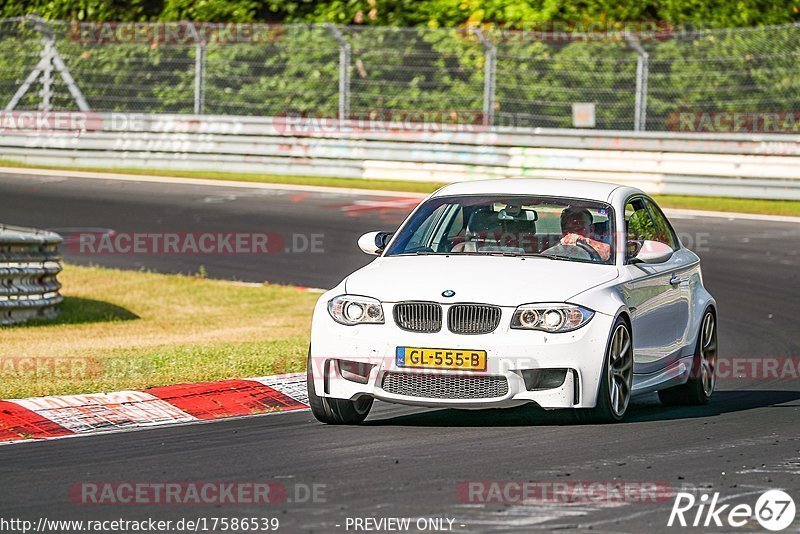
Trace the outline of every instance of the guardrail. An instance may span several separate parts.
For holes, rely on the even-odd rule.
[[[85,113],[51,114],[46,128],[37,127],[37,112],[7,114],[0,140],[0,158],[28,164],[63,165],[98,168],[119,168],[191,170],[444,182],[507,177],[542,177],[608,181],[635,185],[650,193],[800,200],[800,135],[706,134],[547,129],[488,129],[475,125],[371,123],[285,117],[265,118],[195,115],[138,115],[103,113]]]
[[[57,306],[63,299],[59,292],[61,285],[57,279],[57,274],[62,270],[58,248],[63,239],[56,233],[26,228],[0,225],[0,326],[22,323],[35,318],[54,318],[58,312]]]

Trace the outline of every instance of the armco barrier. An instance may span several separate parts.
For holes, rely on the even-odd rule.
[[[73,113],[63,120],[37,121],[37,112],[14,112],[0,124],[0,158],[28,164],[69,165],[84,167],[225,171],[373,179],[419,180],[441,182],[510,177],[539,177],[610,181],[635,185],[651,193],[800,200],[800,135],[708,134],[542,129],[483,129],[477,125],[408,124],[348,122],[288,118],[188,115],[127,115],[107,113]]]
[[[0,225],[0,326],[21,323],[34,318],[53,318],[57,313],[57,305],[64,299],[59,293],[61,285],[56,278],[61,269],[58,247],[62,240],[60,236],[52,232],[16,227]]]

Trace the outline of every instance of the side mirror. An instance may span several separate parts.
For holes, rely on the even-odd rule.
[[[645,240],[638,245],[638,249],[632,259],[632,263],[636,263],[657,264],[662,263],[670,259],[674,252],[672,248],[665,244],[657,241]]]
[[[390,232],[368,232],[360,237],[358,240],[358,246],[364,253],[372,255],[380,255],[383,251],[388,243],[392,235]]]

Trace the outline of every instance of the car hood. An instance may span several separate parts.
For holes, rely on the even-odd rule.
[[[614,279],[619,275],[615,266],[539,258],[500,257],[496,256],[431,256],[382,257],[349,276],[345,283],[346,293],[373,297],[385,302],[420,300],[442,302],[478,302],[509,307],[531,302],[562,302],[586,290]],[[445,290],[455,291],[455,295],[449,299],[442,296]]]

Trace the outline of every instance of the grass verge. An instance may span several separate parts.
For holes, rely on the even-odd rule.
[[[349,188],[420,193],[429,193],[446,184],[429,182],[416,182],[397,180],[384,180],[299,176],[209,171],[156,170],[117,168],[112,169],[83,167],[32,165],[20,164],[12,161],[0,159],[0,167],[40,168],[45,169],[140,175],[219,180],[296,185]]]
[[[392,180],[383,180],[318,177],[205,171],[154,170],[132,169],[103,169],[83,167],[59,167],[26,165],[7,160],[0,160],[0,167],[15,167],[114,173],[121,174],[147,175],[266,183],[334,187],[421,193],[429,193],[447,184],[441,183]],[[671,208],[787,216],[800,216],[800,201],[784,200],[752,199],[669,195],[653,195],[662,207]]]
[[[273,285],[255,286],[202,278],[69,265],[59,277],[63,284],[65,300],[57,320],[3,328],[0,349],[0,399],[145,388],[168,384],[251,377],[304,370],[308,344],[311,313],[317,295],[290,287]]]
[[[800,201],[782,200],[754,199],[688,196],[666,195],[653,195],[653,197],[662,207],[699,210],[757,214],[789,216],[800,217]]]

